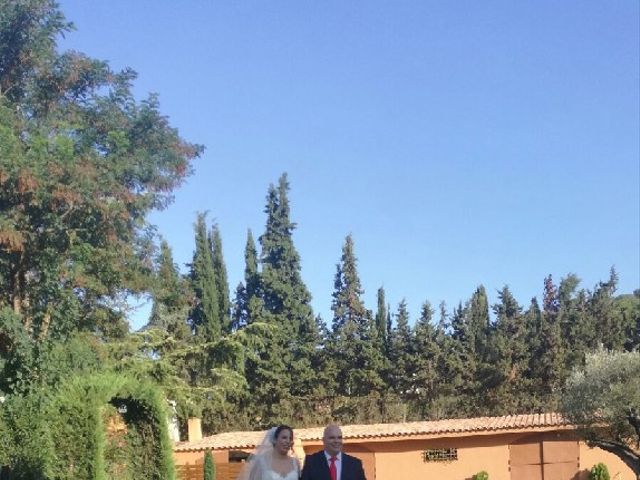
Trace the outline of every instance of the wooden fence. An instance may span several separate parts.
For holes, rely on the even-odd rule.
[[[215,480],[236,480],[242,469],[245,463],[223,463],[215,465],[216,471]],[[196,464],[178,465],[176,467],[178,480],[203,480],[204,475],[202,462]]]

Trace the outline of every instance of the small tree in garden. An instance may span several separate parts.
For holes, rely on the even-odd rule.
[[[589,480],[610,480],[610,477],[607,466],[603,463],[599,463],[593,467],[590,471]]]
[[[204,480],[215,480],[215,465],[213,459],[212,453],[209,451],[207,451],[204,456]]]
[[[481,471],[474,475],[473,474],[472,480],[488,480],[489,478],[489,476],[487,472],[485,471]]]

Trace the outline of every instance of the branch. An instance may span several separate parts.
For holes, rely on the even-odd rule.
[[[586,441],[589,446],[596,446],[617,456],[635,473],[637,480],[640,480],[640,455],[632,450],[631,448],[623,444],[599,439],[591,439]]]

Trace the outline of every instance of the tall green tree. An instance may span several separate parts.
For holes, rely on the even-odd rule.
[[[192,262],[190,266],[190,275],[191,287],[194,293],[194,303],[190,315],[190,321],[193,330],[199,340],[203,342],[210,342],[216,340],[221,336],[222,328],[220,317],[217,283],[207,229],[205,213],[199,213],[194,227],[195,231],[195,248]]]
[[[217,224],[214,224],[211,231],[209,241],[211,248],[212,262],[216,281],[215,283],[217,291],[218,307],[219,323],[223,332],[231,332],[231,305],[226,265],[224,259],[222,247],[222,242],[219,228]]]
[[[148,326],[160,327],[179,339],[185,339],[189,337],[190,333],[187,321],[189,310],[189,290],[185,280],[181,277],[173,259],[171,250],[166,240],[161,240],[160,249],[156,262],[156,276],[152,292],[153,304]]]
[[[409,315],[406,300],[402,299],[398,305],[395,317],[395,326],[392,331],[389,341],[389,355],[390,367],[389,386],[405,399],[411,398],[414,392],[415,358],[414,344],[411,329],[409,325]]]
[[[249,228],[245,247],[244,258],[245,262],[244,277],[244,282],[240,282],[237,288],[234,303],[234,330],[241,328],[251,323],[259,320],[263,312],[263,302],[260,289],[260,273],[258,269],[258,256],[256,247],[251,230]]]
[[[619,309],[616,308],[614,295],[617,289],[618,279],[618,275],[614,268],[611,268],[609,279],[605,282],[599,282],[593,292],[589,301],[589,307],[590,313],[596,324],[596,330],[600,333],[599,338],[605,348],[615,350],[623,349],[627,336],[628,325],[623,324],[623,318]]]
[[[334,372],[342,372],[336,379],[338,394],[350,396],[366,396],[372,391],[381,389],[383,385],[381,374],[384,366],[382,354],[376,342],[377,330],[370,312],[365,308],[362,298],[363,291],[357,269],[357,261],[354,251],[354,242],[349,234],[345,240],[340,261],[336,267],[332,305],[333,318],[328,353],[335,363]]]
[[[539,382],[542,396],[554,402],[560,391],[568,374],[568,369],[566,363],[566,348],[563,339],[563,332],[560,315],[560,302],[558,290],[554,283],[551,274],[544,279],[544,287],[540,333],[540,339],[537,350],[533,353],[536,363],[536,378]]]
[[[433,322],[434,311],[429,302],[425,301],[422,306],[420,316],[415,326],[413,338],[414,364],[413,372],[417,409],[421,418],[430,417],[432,404],[440,392],[439,384],[441,380],[438,373],[438,365],[441,354],[437,339],[437,332]]]
[[[375,321],[376,327],[378,331],[378,337],[381,341],[382,346],[386,349],[387,343],[387,316],[388,312],[386,303],[385,292],[384,287],[380,287],[377,292],[377,308],[376,312]]]
[[[260,237],[260,243],[262,248],[260,260],[262,267],[261,276],[261,292],[266,313],[270,315],[272,320],[280,323],[288,334],[294,335],[303,319],[314,318],[310,304],[311,296],[302,279],[300,258],[293,242],[293,232],[296,226],[290,219],[290,208],[288,194],[290,188],[286,173],[280,177],[277,187],[270,185],[265,212],[267,216],[265,233]]]
[[[245,263],[244,278],[246,289],[246,302],[247,324],[257,320],[262,317],[264,304],[261,291],[261,280],[260,273],[258,269],[258,255],[254,239],[251,230],[248,230],[245,248]]]
[[[261,245],[259,285],[260,303],[248,301],[249,321],[253,322],[254,311],[260,309],[259,318],[273,327],[273,334],[255,358],[249,369],[253,399],[265,409],[265,416],[277,411],[292,410],[291,404],[285,405],[293,394],[293,382],[313,375],[311,368],[312,360],[308,357],[312,352],[307,343],[314,319],[310,304],[311,296],[302,279],[300,258],[293,242],[294,223],[290,220],[289,185],[287,174],[280,176],[277,187],[270,184],[265,211],[267,218],[265,231],[259,240]],[[248,239],[247,246],[247,295],[249,299],[249,279],[254,277],[250,244]]]
[[[506,285],[499,293],[499,302],[494,305],[493,309],[496,316],[495,329],[491,344],[489,358],[491,366],[491,373],[485,395],[491,414],[502,414],[518,410],[519,393],[523,387],[522,380],[528,366],[526,327],[521,308],[509,289]]]

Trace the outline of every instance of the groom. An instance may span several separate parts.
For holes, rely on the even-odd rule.
[[[323,438],[324,450],[311,455],[306,456],[301,476],[301,480],[366,480],[363,469],[362,462],[358,459],[342,452],[343,441],[341,429],[336,425],[330,425],[325,428]]]

